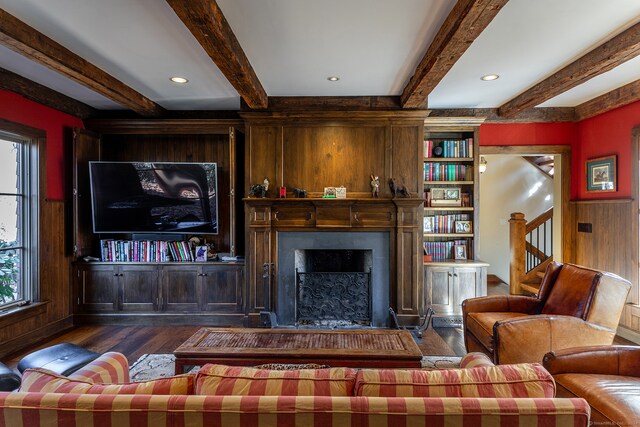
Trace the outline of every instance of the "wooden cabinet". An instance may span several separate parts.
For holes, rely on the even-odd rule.
[[[487,271],[488,264],[479,261],[467,262],[441,262],[425,263],[424,273],[425,277],[425,305],[433,309],[435,317],[461,317],[461,304],[466,299],[486,295],[487,287]]]
[[[150,319],[164,315],[189,314],[225,315],[225,321],[229,321],[229,314],[237,315],[231,321],[234,326],[242,326],[244,315],[243,295],[244,283],[244,265],[237,263],[209,263],[205,264],[189,263],[76,263],[74,267],[75,289],[75,313],[84,318],[89,318],[94,315],[113,315],[125,318],[127,314],[134,314],[138,320],[143,315],[148,315]],[[206,324],[222,324],[215,319],[201,320]],[[195,324],[193,318],[185,318],[184,322]]]
[[[243,313],[243,306],[242,289],[238,284],[244,283],[243,267],[236,265],[224,265],[215,267],[207,266],[201,267],[200,279],[202,296],[202,300],[201,310],[209,312],[230,313]]]
[[[74,273],[76,298],[75,302],[77,312],[114,312],[117,308],[117,290],[119,269],[117,266],[105,265],[80,265],[75,267],[75,275]]]

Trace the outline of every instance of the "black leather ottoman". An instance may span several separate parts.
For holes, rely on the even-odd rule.
[[[61,375],[66,376],[74,372],[100,356],[100,353],[95,353],[71,343],[62,343],[43,349],[34,352],[22,358],[18,364],[18,369],[21,373],[30,368],[43,368],[52,371]]]
[[[19,375],[2,363],[0,363],[0,391],[12,391],[18,388],[21,383],[21,379]]]

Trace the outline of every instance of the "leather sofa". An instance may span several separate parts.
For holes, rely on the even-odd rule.
[[[591,346],[564,350],[546,354],[543,362],[546,369],[553,375],[557,385],[557,396],[562,397],[581,397],[587,400],[591,408],[591,421],[593,425],[640,426],[640,347],[626,346]]]
[[[608,345],[612,344],[623,308],[631,286],[630,282],[616,275],[575,265],[552,262],[547,268],[537,297],[506,295],[472,298],[462,303],[465,345],[468,352],[482,352],[493,358],[495,364],[508,364],[528,362],[541,362],[546,353],[566,348],[593,345]]]
[[[67,378],[39,368],[24,371],[21,392],[0,393],[0,426],[99,426],[103,427],[200,425],[232,427],[237,426],[322,426],[409,426],[442,425],[453,426],[492,425],[588,427],[590,409],[584,399],[555,399],[555,382],[540,364],[500,366],[480,362],[472,355],[465,359],[473,368],[436,371],[381,369],[354,370],[350,368],[286,371],[206,365],[196,374],[189,374],[141,383],[128,384],[128,363],[120,353],[106,353]]]

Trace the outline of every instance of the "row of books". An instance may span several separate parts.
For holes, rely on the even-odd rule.
[[[195,260],[192,251],[188,242],[139,240],[113,240],[109,239],[100,241],[101,247],[101,259],[105,262],[167,262],[171,261],[182,262],[190,262]]]
[[[460,192],[460,204],[452,205],[450,206],[454,206],[471,207],[472,205],[471,198],[471,194],[468,192]],[[431,188],[423,193],[424,203],[424,207],[431,207],[435,205],[432,202],[432,195]],[[441,203],[437,206],[443,206]]]
[[[461,221],[468,222],[472,220],[472,214],[463,214],[451,214],[443,215],[425,216],[423,219],[423,233],[463,233],[470,232],[471,224],[461,223],[456,228],[456,222]]]
[[[424,181],[473,181],[473,168],[471,165],[457,164],[445,164],[434,162],[424,162]]]
[[[424,140],[424,157],[430,157],[457,158],[473,158],[473,138],[466,138],[468,139],[456,140]]]
[[[427,255],[431,255],[433,261],[442,261],[454,259],[461,259],[461,256],[456,257],[455,248],[457,246],[464,246],[464,259],[472,259],[469,244],[469,242],[465,240],[452,240],[454,241],[434,242],[428,241],[423,243],[424,250]]]

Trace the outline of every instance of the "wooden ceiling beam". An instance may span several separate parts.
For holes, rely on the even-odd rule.
[[[640,54],[640,22],[592,50],[578,59],[501,106],[498,110],[499,115],[506,117],[513,116],[519,112],[535,106],[616,67]]]
[[[178,16],[193,35],[244,101],[251,109],[263,109],[268,107],[268,97],[264,89],[231,28],[215,0],[166,0]]]
[[[456,4],[441,27],[402,93],[401,102],[403,108],[426,108],[428,96],[473,42],[491,22],[508,0],[459,0]]]
[[[2,68],[0,68],[0,89],[10,91],[18,94],[30,100],[65,113],[74,116],[84,119],[96,115],[97,111],[92,107],[47,87]]]
[[[0,43],[31,60],[47,67],[119,104],[131,109],[144,116],[158,116],[162,114],[164,109],[136,91],[58,43],[36,30],[0,8]]]
[[[640,100],[640,80],[637,80],[602,95],[585,102],[575,107],[578,120],[583,120],[608,111],[616,108],[621,107]]]
[[[508,118],[499,116],[496,108],[477,108],[445,109],[430,109],[429,117],[433,118],[442,117],[481,117],[485,118],[484,123],[532,123],[555,122],[572,122],[576,120],[575,108],[571,107],[540,107],[528,109]]]

